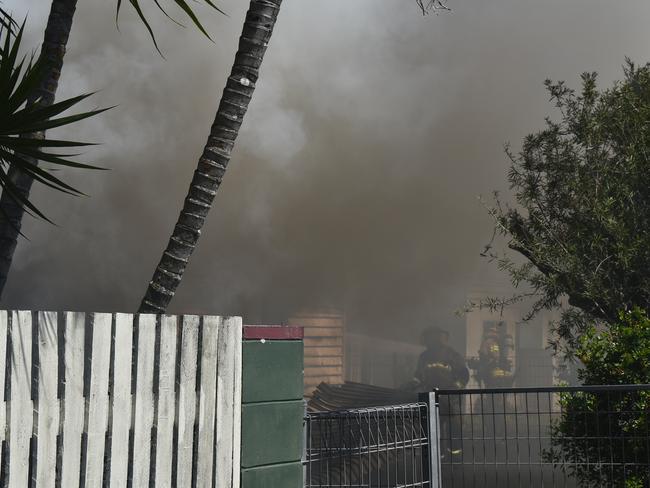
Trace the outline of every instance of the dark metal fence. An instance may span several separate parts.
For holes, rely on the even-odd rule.
[[[600,487],[605,488],[650,488],[650,384],[608,386],[450,390],[441,390],[421,396],[421,403],[310,414],[306,417],[305,486],[309,488],[419,488],[509,488],[513,487],[556,488]]]
[[[335,488],[405,488],[430,487],[429,474],[431,470],[429,453],[430,421],[428,403],[420,403],[383,407],[378,407],[321,413],[311,413],[306,416],[305,487]]]
[[[650,487],[650,385],[634,385],[630,386],[609,386],[437,391],[440,428],[441,479],[443,488],[538,487],[580,487],[635,488]]]

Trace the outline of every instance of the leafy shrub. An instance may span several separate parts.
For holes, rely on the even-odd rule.
[[[611,390],[594,392],[562,393],[559,399],[562,415],[552,426],[552,448],[545,453],[546,459],[561,466],[585,486],[597,486],[633,488],[650,486],[650,440],[650,391]],[[645,312],[637,308],[630,312],[620,313],[619,321],[606,328],[591,327],[579,340],[576,354],[583,364],[578,376],[584,385],[608,385],[647,384],[650,380],[650,320]]]

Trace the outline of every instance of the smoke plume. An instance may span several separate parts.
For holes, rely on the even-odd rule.
[[[510,140],[516,148],[523,135],[541,128],[544,116],[554,113],[542,85],[545,78],[564,79],[576,87],[581,71],[599,71],[602,85],[620,77],[624,55],[642,64],[650,58],[649,2],[634,0],[614,4],[601,0],[495,0],[489,1],[449,0],[453,12],[423,17],[414,0],[286,0],[232,161],[201,240],[170,311],[243,315],[245,322],[280,323],[297,310],[334,306],[345,310],[350,328],[415,341],[421,328],[433,322],[462,333],[454,313],[471,290],[504,286],[502,276],[478,255],[491,235],[491,221],[476,197],[507,188],[503,144]],[[59,135],[104,143],[84,154],[86,159],[111,169],[107,172],[65,171],[64,176],[91,196],[73,199],[38,187],[33,198],[59,226],[29,220],[3,298],[5,308],[135,311],[175,221],[231,65],[247,2],[231,0],[219,2],[229,17],[196,6],[214,39],[214,44],[190,27],[181,29],[153,10],[148,11],[165,57],[159,57],[135,14],[125,8],[117,31],[114,21],[114,1],[80,1],[66,59],[59,98],[99,89],[87,107],[117,105],[112,111]],[[27,45],[38,48],[50,2],[42,0],[6,0],[4,4],[20,16],[28,15]]]

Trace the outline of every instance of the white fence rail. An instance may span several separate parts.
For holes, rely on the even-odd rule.
[[[194,487],[239,488],[239,473],[241,392],[241,319],[237,317],[197,316],[165,316],[96,313],[14,312],[0,311],[0,453],[0,487],[73,488],[83,487],[138,488]]]

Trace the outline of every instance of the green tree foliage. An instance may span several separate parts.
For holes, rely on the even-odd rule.
[[[519,153],[506,149],[511,162],[508,180],[516,198],[516,206],[503,204],[497,194],[490,211],[496,222],[496,232],[509,239],[509,247],[524,257],[523,261],[496,254],[489,244],[485,254],[498,261],[500,268],[508,273],[514,285],[525,290],[512,298],[487,300],[479,305],[494,308],[503,307],[527,297],[534,301],[529,317],[544,309],[559,308],[564,297],[572,307],[563,307],[562,318],[556,325],[557,346],[562,345],[569,354],[577,345],[576,338],[593,323],[614,323],[620,310],[630,310],[637,306],[646,311],[650,309],[650,155],[650,65],[638,67],[628,60],[624,68],[624,79],[602,92],[597,88],[595,72],[582,75],[582,88],[580,93],[570,89],[562,82],[546,81],[546,87],[560,114],[559,121],[547,119],[545,129],[526,137]]]
[[[560,402],[563,413],[552,429],[552,448],[545,453],[548,460],[562,465],[585,486],[599,486],[633,488],[650,485],[650,472],[645,464],[650,457],[650,447],[647,436],[650,431],[650,391],[605,391],[593,393],[567,393],[561,395]],[[576,354],[585,366],[579,371],[580,380],[588,385],[647,384],[650,380],[650,320],[645,312],[635,307],[634,311],[621,313],[619,321],[610,325],[607,329],[591,327],[579,338]]]

